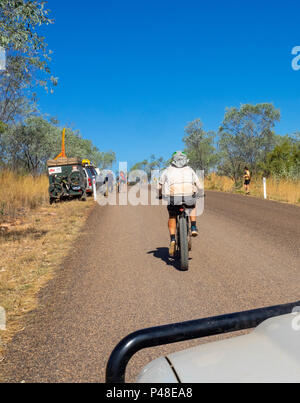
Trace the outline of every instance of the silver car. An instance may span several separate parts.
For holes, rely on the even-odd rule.
[[[97,177],[97,174],[96,169],[92,166],[85,166],[83,169],[85,175],[86,183],[86,192],[88,195],[92,195],[93,193],[93,182],[94,178],[96,181]]]

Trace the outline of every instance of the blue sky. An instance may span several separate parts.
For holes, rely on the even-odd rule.
[[[58,117],[62,125],[70,125],[80,130],[85,138],[89,138],[102,150],[114,150],[119,160],[133,163],[148,157],[152,154],[166,158],[175,150],[182,148],[182,139],[187,123],[197,118],[201,118],[207,130],[217,130],[224,116],[225,108],[246,103],[272,102],[282,113],[281,123],[276,126],[277,133],[284,134],[300,130],[299,112],[300,108],[300,72],[292,69],[292,48],[300,45],[299,23],[300,5],[298,0],[273,1],[239,0],[216,1],[176,0],[91,0],[86,2],[66,0],[48,0],[48,6],[56,23],[43,30],[50,49],[54,51],[52,65],[53,74],[59,77],[59,85],[51,96],[39,91],[41,112]]]

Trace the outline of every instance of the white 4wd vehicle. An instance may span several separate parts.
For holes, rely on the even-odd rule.
[[[93,180],[97,178],[97,173],[94,167],[86,165],[83,169],[86,181],[86,193],[90,195],[93,194]]]
[[[113,352],[107,365],[106,382],[111,383],[118,383],[125,382],[125,374],[127,363],[134,354],[144,348],[237,331],[246,329],[255,328],[252,333],[220,341],[203,344],[193,348],[171,354],[166,357],[161,357],[153,361],[144,368],[137,379],[137,383],[258,383],[283,383],[300,382],[300,302],[282,305],[244,312],[147,329],[136,332],[128,336],[120,342]]]

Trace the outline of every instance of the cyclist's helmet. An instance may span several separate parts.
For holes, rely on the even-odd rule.
[[[189,160],[186,153],[182,151],[177,151],[173,153],[172,158],[172,165],[178,168],[182,168],[188,165],[189,161]]]

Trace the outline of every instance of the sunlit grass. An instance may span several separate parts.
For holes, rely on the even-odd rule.
[[[6,221],[15,218],[19,215],[23,215],[25,210],[33,210],[48,201],[48,179],[46,175],[35,177],[28,175],[22,175],[14,173],[15,172],[4,170],[6,171],[0,171],[0,222]]]
[[[267,195],[269,199],[291,203],[296,204],[300,204],[300,182],[296,180],[286,179],[267,178]],[[213,173],[207,177],[205,181],[205,185],[206,189],[211,190],[215,190],[225,192],[236,192],[240,193],[244,191],[243,186],[237,189],[235,185],[233,180],[225,176],[220,176],[214,173]],[[250,195],[262,198],[264,197],[263,188],[263,177],[252,178],[250,189]]]
[[[0,306],[5,309],[7,317],[7,331],[0,331],[0,361],[6,345],[11,339],[15,333],[22,329],[22,322],[24,315],[37,307],[38,303],[37,296],[39,292],[56,273],[59,269],[62,261],[68,254],[72,245],[82,228],[90,211],[94,204],[91,198],[86,203],[76,200],[45,206],[28,211],[20,223],[13,222],[5,227],[5,231],[0,230]]]

